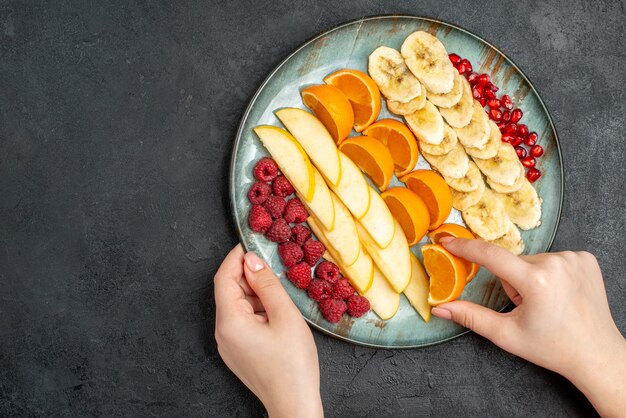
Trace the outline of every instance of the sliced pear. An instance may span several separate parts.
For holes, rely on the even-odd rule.
[[[334,229],[335,221],[335,206],[331,196],[331,192],[323,178],[317,169],[313,168],[315,182],[314,193],[310,202],[303,198],[298,192],[299,197],[310,213],[314,214],[317,219],[319,220],[326,230],[331,231]]]
[[[315,178],[312,165],[305,151],[290,133],[278,127],[266,125],[258,126],[253,129],[263,144],[284,174],[294,187],[309,203],[313,197],[315,188]]]
[[[425,322],[429,322],[431,315],[431,307],[428,302],[429,288],[429,279],[425,270],[415,255],[411,253],[410,255],[411,261],[411,279],[403,293]]]
[[[356,164],[346,155],[339,151],[339,156],[342,173],[341,178],[337,186],[330,185],[331,188],[342,201],[356,219],[360,219],[368,211],[370,204],[370,200],[369,187],[362,173]]]
[[[374,267],[373,272],[373,278],[372,283],[368,291],[362,295],[367,298],[370,303],[371,309],[383,320],[387,320],[393,317],[399,309],[400,303],[400,294],[394,290],[378,268]]]
[[[358,220],[364,228],[374,240],[377,245],[381,248],[385,248],[389,245],[393,238],[395,225],[393,216],[381,197],[374,189],[368,186],[369,190],[370,202],[369,207],[365,215]]]

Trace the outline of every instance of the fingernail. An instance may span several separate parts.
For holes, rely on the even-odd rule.
[[[437,307],[432,307],[431,312],[433,315],[443,319],[450,320],[452,319],[452,315],[450,311],[449,310]]]
[[[441,238],[440,238],[439,242],[443,244],[445,244],[450,242],[454,240],[455,238],[451,236],[446,236]]]
[[[253,252],[249,252],[244,255],[244,259],[247,266],[252,272],[257,272],[264,268],[264,264],[262,260]]]

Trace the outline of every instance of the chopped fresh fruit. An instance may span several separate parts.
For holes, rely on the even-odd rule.
[[[431,315],[431,308],[428,302],[429,288],[429,279],[423,267],[415,255],[411,254],[411,279],[408,285],[403,292],[410,303],[424,320],[425,322],[429,322]]]
[[[332,262],[328,261],[322,261],[317,267],[315,271],[315,276],[319,279],[324,280],[332,284],[336,283],[340,279],[343,277],[341,274],[338,266]]]
[[[393,176],[394,170],[394,162],[389,150],[384,144],[377,140],[367,136],[360,136],[358,137],[352,137],[342,142],[339,149],[362,169],[380,190],[385,190],[388,186]]]
[[[287,203],[283,197],[277,196],[271,196],[264,202],[263,206],[271,216],[275,219],[282,218],[286,207]],[[306,220],[306,213],[304,218]]]
[[[389,189],[380,195],[382,197],[394,217],[398,222],[406,235],[409,246],[415,245],[427,233],[430,223],[430,217],[428,209],[423,200],[416,194],[410,190],[404,187],[395,187]]]
[[[319,307],[321,312],[323,316],[328,322],[335,323],[339,322],[344,313],[347,311],[347,304],[343,300],[339,300],[328,298],[319,303]]]
[[[262,206],[258,205],[253,205],[250,210],[248,219],[248,223],[251,229],[256,232],[265,232],[272,224],[272,219],[270,215]]]
[[[367,298],[363,296],[357,295],[353,295],[347,299],[347,311],[350,316],[357,318],[362,316],[370,310],[370,304]]]
[[[421,249],[424,259],[424,266],[430,278],[430,291],[428,299],[429,304],[434,306],[439,304],[456,300],[461,294],[465,286],[467,274],[463,262],[441,246],[436,244],[425,244]]]
[[[440,239],[447,236],[451,236],[457,238],[475,239],[474,234],[462,226],[457,224],[447,223],[442,225],[428,234],[429,238],[433,244],[440,244]],[[475,276],[480,269],[480,265],[466,260],[462,258],[459,259],[464,263],[467,272],[466,281],[469,283]]]
[[[301,262],[290,268],[287,272],[287,278],[297,287],[301,289],[306,289],[309,285],[311,281],[311,268],[307,263]]]
[[[265,182],[269,182],[276,178],[279,173],[278,167],[275,161],[268,157],[264,157],[257,162],[254,168],[253,173],[256,178],[261,181]]]
[[[301,93],[303,102],[315,115],[321,121],[333,138],[337,144],[341,143],[350,133],[354,124],[354,114],[351,104],[341,90],[331,85],[325,84],[321,85],[316,85],[305,88]]]
[[[280,218],[281,219],[276,219],[266,231],[264,236],[271,241],[278,243],[289,241],[291,234],[291,230],[288,224],[284,219]]]
[[[452,195],[449,187],[441,176],[433,171],[427,170],[416,170],[399,179],[404,182],[408,188],[419,196],[427,206],[430,216],[430,224],[429,229],[434,229],[441,225],[446,220],[450,213],[452,208]]]
[[[297,194],[301,201],[310,213],[314,214],[322,223],[326,229],[330,230],[334,229],[335,221],[335,209],[333,203],[332,204],[331,192],[321,174],[313,167],[314,181],[314,193],[312,198],[308,201],[302,197],[300,193]]]
[[[369,208],[370,204],[369,186],[362,173],[353,161],[340,151],[339,156],[342,169],[342,175],[338,185],[331,188],[347,207],[355,218],[360,219],[366,213]]]
[[[247,196],[250,202],[257,205],[263,204],[265,202],[272,192],[272,187],[268,184],[264,182],[256,181],[250,188],[248,192]]]
[[[289,223],[301,223],[305,221],[308,216],[307,211],[300,199],[296,198],[291,199],[285,203],[284,210],[284,219]]]
[[[320,241],[309,239],[302,247],[304,254],[304,261],[311,266],[314,266],[320,258],[321,258],[325,251],[325,247]]]
[[[520,109],[513,109],[511,113],[511,121],[512,123],[516,123],[522,118],[523,114],[522,110]]]
[[[292,230],[292,235],[290,240],[301,246],[309,239],[311,238],[312,234],[310,229],[303,225],[298,224],[292,227],[291,232]]]
[[[302,248],[297,244],[293,242],[289,241],[278,245],[278,252],[281,259],[284,265],[289,268],[299,263],[303,258],[304,254]]]
[[[530,133],[525,137],[523,141],[524,141],[525,145],[529,146],[533,146],[536,144],[538,137],[538,136],[535,132],[531,132],[533,133]]]
[[[541,175],[541,171],[536,168],[533,167],[528,170],[526,174],[527,179],[532,183],[539,179]]]
[[[351,286],[347,279],[339,279],[333,286],[332,297],[335,299],[346,300],[355,293],[355,289]]]
[[[352,107],[354,115],[354,127],[357,132],[361,132],[376,120],[380,112],[381,106],[381,101],[380,92],[374,80],[366,74],[360,71],[352,69],[343,69],[335,72],[324,78],[324,82],[333,86],[342,91],[349,101]]]
[[[275,195],[283,197],[287,197],[295,192],[295,190],[291,184],[285,176],[279,175],[274,180],[272,184],[272,190]]]
[[[380,196],[374,189],[368,186],[370,198],[370,204],[368,210],[364,216],[358,220],[359,222],[374,240],[379,248],[386,248],[391,242],[394,235],[395,224],[394,219],[389,209]]]
[[[515,149],[517,156],[521,159],[527,156],[527,152],[525,148],[521,146],[516,146]]]
[[[535,166],[536,162],[535,158],[532,156],[525,156],[521,161],[521,162],[525,167],[530,168]]]
[[[383,320],[387,320],[393,317],[396,313],[400,305],[400,294],[394,290],[378,268],[374,268],[372,283],[368,291],[364,292],[362,295],[367,298],[371,306],[371,309]]]
[[[308,295],[313,301],[320,302],[330,297],[332,293],[333,287],[329,282],[322,280],[317,279],[313,279],[310,283],[307,290]]]
[[[419,156],[417,141],[409,128],[402,123],[394,119],[381,119],[373,124],[363,131],[364,135],[377,139],[386,145],[393,159],[396,176],[400,177],[408,173],[416,166]]]
[[[542,147],[539,145],[535,145],[531,147],[529,151],[530,155],[537,158],[543,155],[544,151]]]

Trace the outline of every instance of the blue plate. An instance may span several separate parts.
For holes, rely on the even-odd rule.
[[[540,228],[522,232],[528,254],[544,252],[550,248],[559,222],[563,194],[563,170],[558,138],[548,111],[531,83],[518,67],[494,46],[470,32],[453,25],[427,18],[407,16],[379,16],[366,18],[340,25],[308,41],[285,59],[272,71],[253,97],[241,121],[234,145],[230,174],[230,195],[233,215],[244,249],[258,253],[280,277],[284,286],[308,322],[314,327],[340,339],[363,345],[386,348],[419,347],[447,341],[468,331],[450,322],[433,317],[429,323],[425,323],[403,296],[399,310],[393,318],[384,322],[372,312],[358,319],[345,318],[337,324],[331,324],[322,317],[315,302],[308,298],[306,292],[296,288],[285,278],[284,269],[277,252],[277,245],[250,230],[246,218],[251,205],[246,196],[248,189],[253,182],[252,169],[257,160],[268,154],[251,129],[261,124],[281,125],[272,112],[283,107],[304,107],[300,97],[301,87],[322,83],[323,77],[338,69],[351,68],[367,72],[368,55],[381,44],[398,49],[409,34],[418,30],[428,31],[442,41],[449,53],[454,52],[470,60],[478,73],[489,73],[494,82],[501,89],[498,94],[510,94],[515,105],[523,110],[525,123],[540,136],[538,142],[546,152],[537,162],[543,176],[534,184],[543,201],[542,222]],[[477,276],[466,287],[461,297],[499,311],[506,307],[509,301],[498,280],[487,269],[481,269]],[[459,213],[454,209],[447,222],[463,223]],[[421,259],[420,246],[425,243],[425,239],[411,249]],[[389,113],[384,107],[379,118],[397,117]],[[429,167],[420,155],[418,167]]]

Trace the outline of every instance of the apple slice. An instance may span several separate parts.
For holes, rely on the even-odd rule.
[[[258,126],[253,129],[284,174],[294,187],[308,202],[312,200],[315,188],[315,180],[313,171],[313,167],[305,151],[290,133],[278,127],[267,125]]]
[[[424,320],[425,322],[429,322],[431,315],[431,307],[428,302],[429,288],[429,279],[423,267],[415,255],[411,252],[410,256],[411,260],[411,278],[408,286],[404,289],[404,293],[410,303]]]
[[[356,219],[362,218],[369,208],[370,202],[369,187],[362,173],[356,164],[348,157],[339,150],[339,159],[341,164],[342,172],[341,178],[337,186],[330,185],[331,188],[347,207]]]
[[[362,295],[367,298],[370,303],[371,309],[383,320],[387,320],[393,317],[399,309],[400,303],[400,296],[390,285],[378,268],[374,267],[373,272],[373,278],[372,283],[368,291]]]
[[[313,168],[314,178],[315,182],[314,193],[311,201],[307,201],[297,192],[298,196],[303,203],[307,208],[309,212],[313,214],[319,220],[326,230],[331,231],[334,229],[335,221],[335,206],[331,196],[331,192],[323,178],[317,169]]]
[[[406,237],[400,225],[395,225],[395,231],[390,244],[384,248],[379,247],[371,236],[364,228],[361,224],[357,224],[357,230],[362,243],[378,267],[396,292],[401,293],[407,286],[411,278],[411,270],[410,251]]]
[[[323,124],[312,114],[304,110],[296,108],[284,108],[275,112],[276,116],[291,133],[304,149],[318,169],[319,169],[332,185],[337,185],[342,175],[341,165],[339,160],[338,149],[332,137]]]
[[[337,250],[335,250],[324,234],[323,228],[313,217],[309,217],[307,221],[310,227],[320,242],[325,245],[326,251],[323,256],[325,259],[334,263],[338,266],[344,275],[359,294],[363,294],[371,287],[374,271],[374,265],[372,259],[365,250],[361,247],[357,260],[352,265],[347,266],[342,262]]]
[[[365,215],[360,218],[359,221],[374,240],[379,248],[386,248],[391,242],[394,235],[395,221],[390,211],[378,193],[373,188],[369,187],[370,202],[369,207]]]

